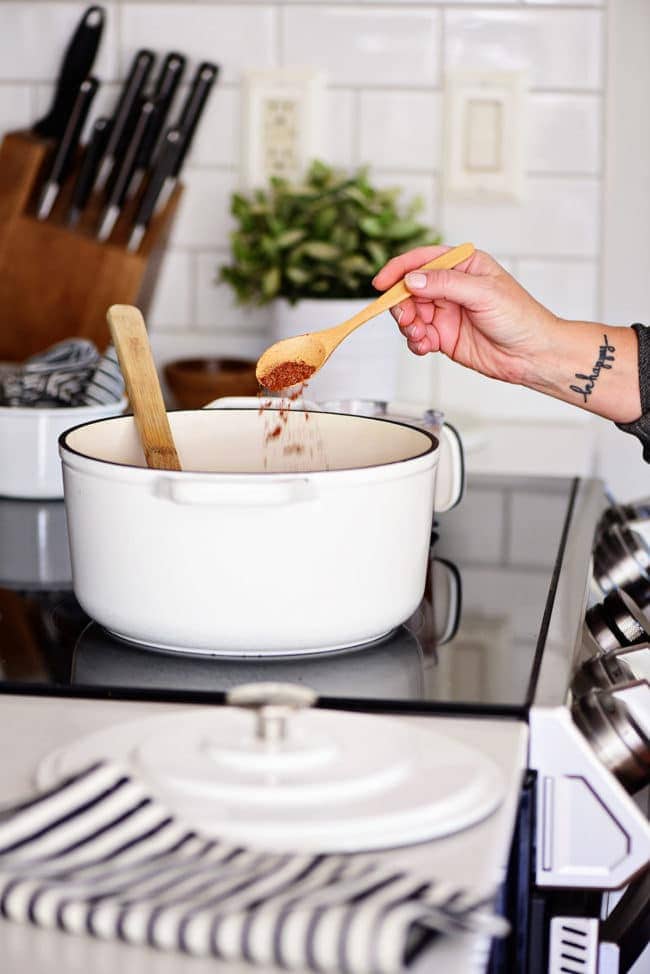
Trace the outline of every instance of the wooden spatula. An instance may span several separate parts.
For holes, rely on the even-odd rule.
[[[150,468],[181,471],[181,467],[168,419],[143,317],[138,308],[128,305],[113,305],[108,309],[107,320],[125,382],[136,425],[147,464]]]

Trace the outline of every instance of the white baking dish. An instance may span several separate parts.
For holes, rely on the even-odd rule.
[[[58,439],[62,432],[78,424],[122,413],[126,405],[126,398],[103,405],[43,408],[31,407],[0,407],[0,496],[33,499],[54,499],[63,497],[63,486],[58,448]]]
[[[169,418],[184,471],[166,472],[146,469],[132,416],[105,420],[68,431],[60,440],[75,595],[87,613],[118,636],[161,648],[226,655],[290,654],[325,651],[377,639],[408,618],[419,604],[425,585],[439,448],[435,436],[407,425],[363,417],[296,411],[288,413],[285,437],[266,443],[265,437],[278,415],[247,409],[212,409],[170,412]],[[301,457],[285,455],[281,443],[305,436],[320,447]],[[330,469],[322,469],[322,456],[328,457]]]

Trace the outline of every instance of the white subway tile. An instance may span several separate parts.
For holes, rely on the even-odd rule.
[[[365,91],[361,93],[360,112],[360,153],[362,161],[383,169],[433,171],[439,169],[441,154],[441,119],[442,99],[439,93],[423,91]]]
[[[192,305],[192,269],[191,265],[192,255],[186,252],[170,250],[164,254],[157,276],[155,288],[147,314],[147,323],[153,332],[164,331],[183,331],[191,329]]]
[[[265,334],[271,315],[271,306],[260,307],[237,304],[233,290],[228,284],[219,280],[219,268],[230,261],[229,251],[213,251],[197,254],[196,304],[197,310],[197,327],[201,330],[217,333],[241,330],[247,333]]]
[[[578,6],[601,7],[605,5],[606,0],[520,0],[525,4],[533,5],[542,4],[545,6],[561,6],[574,7]]]
[[[350,168],[357,162],[355,140],[357,124],[355,114],[355,105],[356,93],[345,89],[330,89],[326,91],[325,102],[326,107],[325,124],[326,133],[323,141],[325,148],[324,157],[331,165],[344,168]]]
[[[586,90],[599,90],[603,81],[602,46],[603,14],[597,10],[533,9],[505,9],[473,10],[450,9],[445,11],[445,68],[464,68],[470,65],[476,69],[501,71],[528,69],[531,87],[544,89],[571,88]]]
[[[561,317],[578,320],[598,320],[598,288],[599,282],[597,261],[587,262],[521,259],[518,264],[517,280],[539,301]]]
[[[526,124],[527,130],[526,165],[528,169],[537,172],[591,173],[596,174],[600,171],[602,163],[602,98],[598,95],[540,94],[530,95]]]
[[[222,88],[217,85],[212,91],[196,132],[191,150],[186,160],[188,165],[210,165],[238,166],[240,151],[240,93],[238,89]]]
[[[152,333],[151,339],[152,351],[162,380],[164,381],[163,365],[170,361],[179,358],[206,356],[239,357],[253,361],[257,359],[266,346],[264,337],[254,334],[244,334],[240,331],[224,333],[190,332],[159,332]]]
[[[337,84],[395,85],[431,85],[437,83],[439,75],[440,12],[431,10],[335,6],[329,7],[298,6],[285,9],[283,20],[283,41],[284,61],[287,65],[306,64],[321,69]]]
[[[514,420],[523,424],[537,420],[556,423],[564,422],[581,425],[587,422],[589,414],[571,405],[529,389],[492,379],[462,366],[443,356],[439,356],[438,387],[438,405],[454,424],[454,416],[461,427],[467,417],[468,426],[475,426],[474,419],[479,417],[482,424],[495,419]],[[492,436],[489,426],[478,431],[481,438]],[[534,452],[534,444],[531,440],[530,449]],[[476,455],[480,461],[480,447]]]
[[[180,179],[186,186],[181,199],[171,236],[171,244],[177,247],[204,248],[227,247],[229,243],[229,234],[233,225],[230,213],[230,198],[237,185],[237,178],[235,174],[221,171],[185,168]]]
[[[513,491],[510,504],[510,516],[508,554],[508,560],[511,565],[552,567],[557,557],[561,533],[567,511],[567,497],[547,491],[537,493],[530,491]],[[556,530],[540,531],[538,525],[549,522],[558,526]]]
[[[84,7],[78,3],[68,2],[3,2],[0,6],[0,80],[13,80],[49,81],[57,77],[66,48],[84,12]],[[111,80],[117,78],[117,6],[110,1],[102,4],[106,12],[105,23],[100,45],[92,72],[101,80]]]
[[[26,85],[10,84],[0,84],[0,140],[6,132],[29,128],[33,121],[32,93],[30,87]]]
[[[595,258],[599,254],[600,234],[600,180],[590,178],[529,177],[526,182],[525,198],[522,203],[490,201],[485,202],[444,200],[442,205],[440,223],[447,241],[454,242],[470,239],[480,248],[491,252],[534,257],[563,255]]]
[[[223,81],[231,82],[238,80],[242,71],[251,68],[263,69],[274,65],[274,9],[270,6],[253,6],[232,4],[134,3],[122,4],[121,37],[122,63],[126,65],[139,47],[149,47],[156,51],[177,50],[188,56],[190,71],[199,61],[208,60],[216,62],[221,68]]]

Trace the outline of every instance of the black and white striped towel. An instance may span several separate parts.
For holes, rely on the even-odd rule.
[[[98,405],[120,400],[124,392],[124,384],[114,347],[110,346],[102,356],[93,343],[84,339],[71,339],[55,344],[43,352],[33,356],[15,368],[5,368],[0,375],[0,406],[31,406],[38,407]]]
[[[204,837],[181,823],[119,765],[99,762],[36,798],[5,811],[0,817],[0,913],[6,918],[78,934],[235,961],[300,970],[378,974],[398,972],[435,936],[449,932],[476,931],[489,935],[504,935],[506,924],[490,912],[490,901],[449,885],[393,869],[369,856],[262,853]]]

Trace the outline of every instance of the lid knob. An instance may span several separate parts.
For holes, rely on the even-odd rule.
[[[261,682],[237,686],[227,692],[226,700],[229,705],[255,710],[256,720],[256,737],[268,743],[285,740],[287,736],[287,722],[293,712],[312,706],[318,699],[317,693],[310,688],[295,684],[275,682]]]

